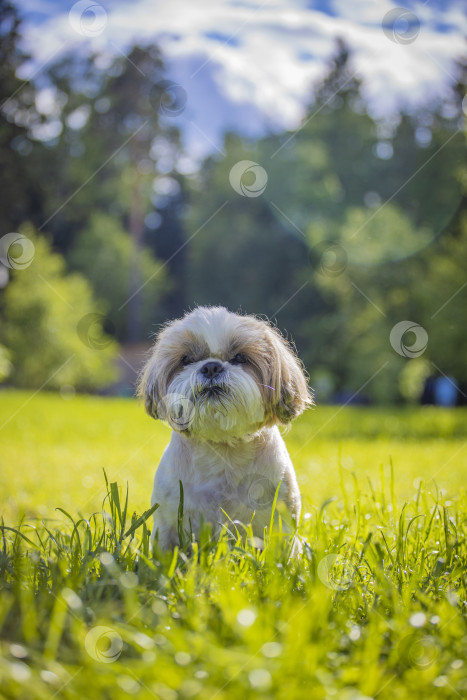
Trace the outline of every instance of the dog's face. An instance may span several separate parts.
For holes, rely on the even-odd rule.
[[[217,442],[227,442],[252,434],[264,426],[276,423],[287,423],[300,414],[312,401],[301,365],[291,348],[278,332],[268,324],[254,317],[234,314],[222,307],[199,307],[181,319],[171,322],[158,335],[152,354],[143,371],[139,386],[139,394],[145,397],[146,411],[152,416],[168,422],[174,430],[196,437]]]

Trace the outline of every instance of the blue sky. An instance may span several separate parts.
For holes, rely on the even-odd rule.
[[[429,100],[442,98],[454,77],[454,61],[464,52],[467,29],[466,3],[462,0],[404,0],[401,6],[388,0],[266,0],[258,2],[247,0],[136,0],[131,2],[116,0],[80,0],[76,3],[53,0],[16,0],[24,18],[23,33],[24,46],[33,56],[33,61],[22,70],[22,77],[40,73],[41,66],[68,50],[98,50],[105,57],[123,52],[134,42],[158,41],[163,49],[170,78],[180,83],[187,92],[187,108],[180,119],[187,145],[195,157],[220,147],[223,131],[233,128],[253,137],[271,130],[297,128],[312,97],[312,86],[324,73],[338,37],[342,37],[352,48],[354,69],[363,82],[363,92],[373,114],[381,120],[389,119],[400,106],[414,107]]]

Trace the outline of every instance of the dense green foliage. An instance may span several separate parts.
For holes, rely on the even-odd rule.
[[[464,358],[467,351],[465,325],[459,322],[466,302],[467,218],[464,210],[461,181],[465,159],[465,142],[460,127],[462,123],[461,99],[464,93],[454,94],[449,120],[439,107],[386,124],[375,122],[366,112],[347,50],[342,45],[326,80],[315,92],[314,101],[297,134],[278,134],[249,144],[233,134],[224,141],[225,158],[211,158],[194,183],[197,193],[190,228],[197,228],[219,205],[226,204],[190,248],[190,296],[204,303],[220,302],[274,317],[294,338],[320,397],[327,397],[320,384],[325,376],[328,395],[341,388],[352,394],[376,374],[363,395],[384,403],[406,398],[407,360],[397,356],[388,342],[392,326],[408,318],[426,329],[429,339],[425,354],[426,374],[438,374],[439,369],[463,382],[467,380]],[[243,160],[257,161],[267,171],[267,187],[261,197],[231,197],[229,173],[234,164]]]
[[[16,231],[28,220],[52,238],[54,249],[65,257],[68,272],[80,271],[91,284],[95,297],[106,306],[107,328],[119,342],[145,342],[161,323],[198,303],[218,304],[271,317],[296,343],[320,398],[341,400],[357,393],[358,400],[388,403],[419,399],[425,377],[447,375],[460,382],[462,401],[467,394],[467,331],[461,320],[466,301],[467,217],[465,210],[466,175],[462,101],[466,90],[466,64],[461,62],[449,68],[453,78],[443,103],[430,102],[416,112],[392,115],[378,121],[369,114],[348,47],[340,40],[325,77],[310,89],[305,117],[296,132],[269,134],[253,143],[239,134],[227,134],[219,153],[195,165],[181,146],[178,115],[190,107],[190,93],[182,85],[171,91],[160,50],[155,45],[129,48],[128,55],[112,57],[73,52],[45,68],[36,82],[21,85],[15,73],[26,57],[19,50],[20,19],[8,1],[0,0],[2,38],[0,212],[1,231]],[[424,327],[429,339],[420,362],[397,355],[388,340],[392,327],[405,319]],[[255,161],[264,171],[268,182],[259,197],[241,196],[230,184],[231,169],[242,160]],[[254,173],[244,173],[241,186],[254,186]],[[26,372],[23,384],[37,385],[34,371]],[[9,286],[20,285],[20,274],[10,276]],[[4,315],[0,292],[0,321],[11,323]]]
[[[118,350],[115,341],[104,332],[102,312],[105,308],[102,303],[96,303],[90,286],[86,278],[78,273],[66,274],[64,260],[59,254],[51,252],[50,245],[44,236],[37,236],[30,225],[20,229],[34,247],[34,256],[27,270],[13,270],[14,280],[6,289],[2,301],[3,324],[0,328],[0,341],[8,350],[8,367],[5,375],[18,386],[32,386],[54,388],[67,387],[88,390],[97,389],[105,386],[117,376],[113,361]]]
[[[128,303],[132,267],[137,262],[139,270],[139,283],[142,297],[141,320],[145,328],[150,329],[153,323],[154,300],[160,297],[162,292],[167,290],[169,284],[162,262],[155,259],[150,250],[146,248],[136,252],[133,247],[131,241],[118,220],[107,215],[97,213],[92,216],[88,226],[81,234],[69,256],[71,268],[79,270],[89,279],[98,298],[104,301],[109,311],[107,318],[114,328],[117,337],[122,338],[125,334],[125,320],[117,310]]]
[[[25,393],[5,392],[0,407],[5,448],[0,456],[0,491],[13,496],[3,524],[0,557],[0,693],[5,699],[86,698],[233,698],[400,699],[450,698],[465,694],[467,687],[465,659],[466,541],[467,505],[462,475],[465,470],[466,423],[464,410],[416,409],[394,410],[318,409],[301,418],[286,437],[303,494],[302,553],[290,561],[288,542],[276,531],[266,532],[264,543],[241,538],[243,527],[232,525],[218,542],[212,542],[206,530],[200,545],[152,558],[148,541],[150,522],[137,519],[147,509],[154,462],[168,440],[168,429],[146,418],[134,401],[77,397],[68,402],[57,395],[38,395],[25,406]],[[124,468],[129,469],[129,501],[124,486]],[[28,514],[21,522],[14,514],[24,505]],[[31,480],[25,470],[18,476],[18,465],[28,464]],[[107,471],[109,483],[104,482],[102,467]],[[91,504],[88,494],[97,490]]]

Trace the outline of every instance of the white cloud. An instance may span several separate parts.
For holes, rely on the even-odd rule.
[[[171,67],[189,94],[199,90],[203,80],[212,82],[219,101],[251,106],[254,114],[262,115],[263,122],[275,127],[296,128],[311,97],[311,85],[324,73],[338,37],[342,37],[353,49],[353,63],[364,83],[364,92],[375,115],[382,117],[394,111],[399,103],[415,105],[429,98],[442,95],[452,72],[452,62],[466,50],[463,37],[467,30],[467,20],[462,11],[461,0],[441,12],[430,4],[418,3],[414,11],[421,23],[419,35],[412,43],[400,44],[390,40],[382,30],[382,20],[386,13],[398,5],[387,0],[328,0],[336,16],[305,8],[299,1],[277,0],[260,3],[254,2],[232,3],[227,0],[203,0],[195,3],[191,0],[137,0],[108,7],[105,26],[97,36],[87,37],[74,30],[67,13],[51,17],[39,26],[28,26],[24,42],[34,57],[34,62],[27,70],[34,71],[52,55],[84,45],[95,50],[117,51],[116,46],[123,50],[134,42],[159,41]],[[204,114],[199,100],[191,118],[210,135],[208,126],[211,116]],[[26,10],[30,0],[22,0]]]

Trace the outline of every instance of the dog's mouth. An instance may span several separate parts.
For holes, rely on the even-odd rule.
[[[201,387],[197,394],[197,398],[208,398],[212,399],[217,398],[221,398],[225,396],[229,393],[228,387],[224,385],[218,384],[208,384]]]

